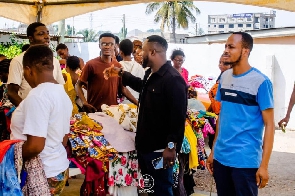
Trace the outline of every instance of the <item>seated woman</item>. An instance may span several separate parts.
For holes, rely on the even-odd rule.
[[[22,156],[25,161],[35,157],[40,154],[44,171],[49,185],[50,189],[52,195],[60,195],[68,177],[68,172],[69,162],[67,158],[67,154],[64,146],[66,143],[70,127],[70,119],[72,111],[72,105],[68,96],[65,92],[63,86],[56,81],[53,76],[53,54],[49,47],[45,45],[36,45],[29,48],[24,55],[23,59],[24,77],[31,87],[33,88],[28,95],[13,112],[11,124],[11,139],[18,139],[26,141],[22,148]]]

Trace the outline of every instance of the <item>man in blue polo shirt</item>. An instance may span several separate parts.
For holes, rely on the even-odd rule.
[[[257,69],[250,66],[248,59],[253,46],[253,38],[249,34],[242,32],[236,32],[229,37],[225,45],[225,50],[223,55],[225,63],[231,64],[233,68],[225,71],[221,77],[217,94],[216,99],[221,102],[221,109],[213,148],[206,165],[210,173],[213,173],[216,184],[217,192],[218,196],[258,196],[258,188],[264,188],[268,182],[268,165],[273,145],[275,125],[274,127],[273,94],[272,84],[269,79]],[[263,135],[264,125],[265,130]]]

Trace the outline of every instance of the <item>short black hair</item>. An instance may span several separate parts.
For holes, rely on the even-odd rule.
[[[170,59],[173,60],[175,60],[173,59],[177,56],[181,56],[185,57],[185,56],[184,52],[180,49],[174,49],[172,52]]]
[[[23,52],[27,50],[30,46],[30,44],[27,44],[23,45],[21,49],[22,51]]]
[[[120,43],[120,40],[118,36],[115,36],[115,43],[118,44]]]
[[[132,54],[133,50],[133,42],[132,44],[131,40],[127,39],[125,39],[121,41],[119,45],[120,52],[121,50],[122,52],[125,56],[130,56]]]
[[[33,22],[35,23],[31,23],[27,28],[27,37],[32,36],[33,36],[35,31],[37,27],[41,26],[45,26],[46,25],[40,22]]]
[[[115,35],[111,33],[104,33],[99,36],[99,40],[104,37],[110,37],[116,40]]]
[[[49,47],[45,45],[38,45],[40,44],[29,47],[29,48],[25,53],[23,59],[23,66],[26,67],[26,66],[31,67],[36,67],[39,72],[41,72],[44,70],[49,71],[51,70],[52,71],[54,67],[53,64],[53,53]]]
[[[67,49],[67,46],[65,44],[61,43],[57,45],[56,50],[57,51],[60,49]]]
[[[0,62],[0,72],[3,73],[8,73],[9,72],[9,68],[11,60],[12,59],[5,59],[1,61]]]
[[[162,37],[158,35],[152,35],[146,38],[148,39],[147,42],[155,42],[159,44],[167,51],[168,47],[168,44],[166,40]]]
[[[245,32],[234,32],[233,34],[241,35],[242,37],[242,47],[250,50],[250,52],[252,51],[253,47],[253,39],[251,35]]]
[[[75,56],[69,56],[66,61],[66,65],[70,70],[75,71],[78,69],[79,69],[80,65],[80,61],[79,57]]]

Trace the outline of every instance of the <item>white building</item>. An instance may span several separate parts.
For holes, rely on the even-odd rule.
[[[275,19],[276,15],[275,11],[271,11],[270,13],[247,13],[235,14],[213,15],[208,15],[208,34],[214,34],[241,31],[259,29],[263,29],[274,28],[275,26]]]

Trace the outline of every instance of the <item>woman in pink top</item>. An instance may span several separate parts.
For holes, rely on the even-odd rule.
[[[188,84],[188,75],[189,75],[188,71],[184,68],[182,67],[185,57],[184,52],[180,49],[175,49],[175,51],[174,49],[170,58],[173,63],[173,67],[181,74],[187,84]]]

